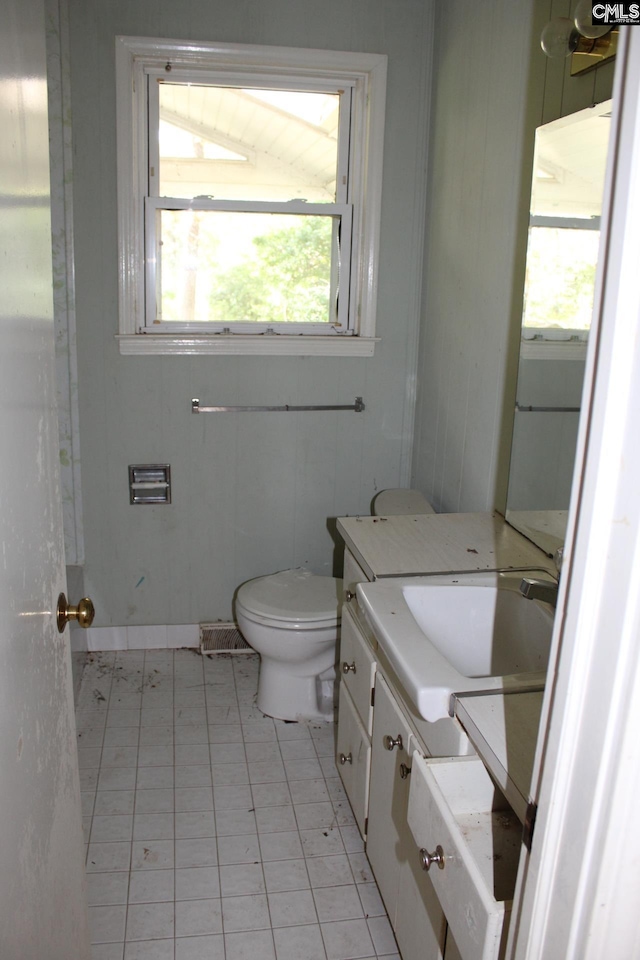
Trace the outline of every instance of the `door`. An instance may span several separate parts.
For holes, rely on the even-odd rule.
[[[57,466],[49,190],[47,107],[43,0],[5,0],[0,43],[0,330],[2,337],[0,361],[0,956],[5,960],[88,960],[89,950],[68,630],[60,636],[55,625],[56,596],[64,588],[64,557]]]

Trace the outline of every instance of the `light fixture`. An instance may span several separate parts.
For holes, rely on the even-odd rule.
[[[541,48],[550,59],[559,59],[571,56],[571,76],[584,72],[615,56],[617,45],[618,32],[607,25],[592,25],[592,0],[579,0],[572,19],[565,17],[557,17],[548,22],[541,34]]]

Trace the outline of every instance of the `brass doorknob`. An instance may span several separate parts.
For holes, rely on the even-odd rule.
[[[86,597],[81,599],[76,606],[70,605],[64,593],[61,593],[58,598],[56,616],[58,631],[62,633],[67,623],[73,620],[77,621],[80,626],[86,629],[92,624],[94,618],[95,612],[94,606],[90,598]]]

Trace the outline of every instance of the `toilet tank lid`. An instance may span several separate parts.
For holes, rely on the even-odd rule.
[[[419,514],[432,514],[436,512],[419,490],[404,488],[395,488],[382,491],[373,499],[373,515],[380,516],[410,515]]]
[[[247,611],[269,618],[286,621],[339,621],[341,612],[343,583],[341,579],[316,575],[305,569],[292,569],[248,581],[238,589],[237,600]]]

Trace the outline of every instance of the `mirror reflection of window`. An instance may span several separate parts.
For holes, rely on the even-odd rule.
[[[590,329],[600,233],[600,219],[611,112],[611,101],[583,110],[580,115],[559,120],[540,128],[536,134],[522,332],[523,339],[564,340],[585,340]]]

